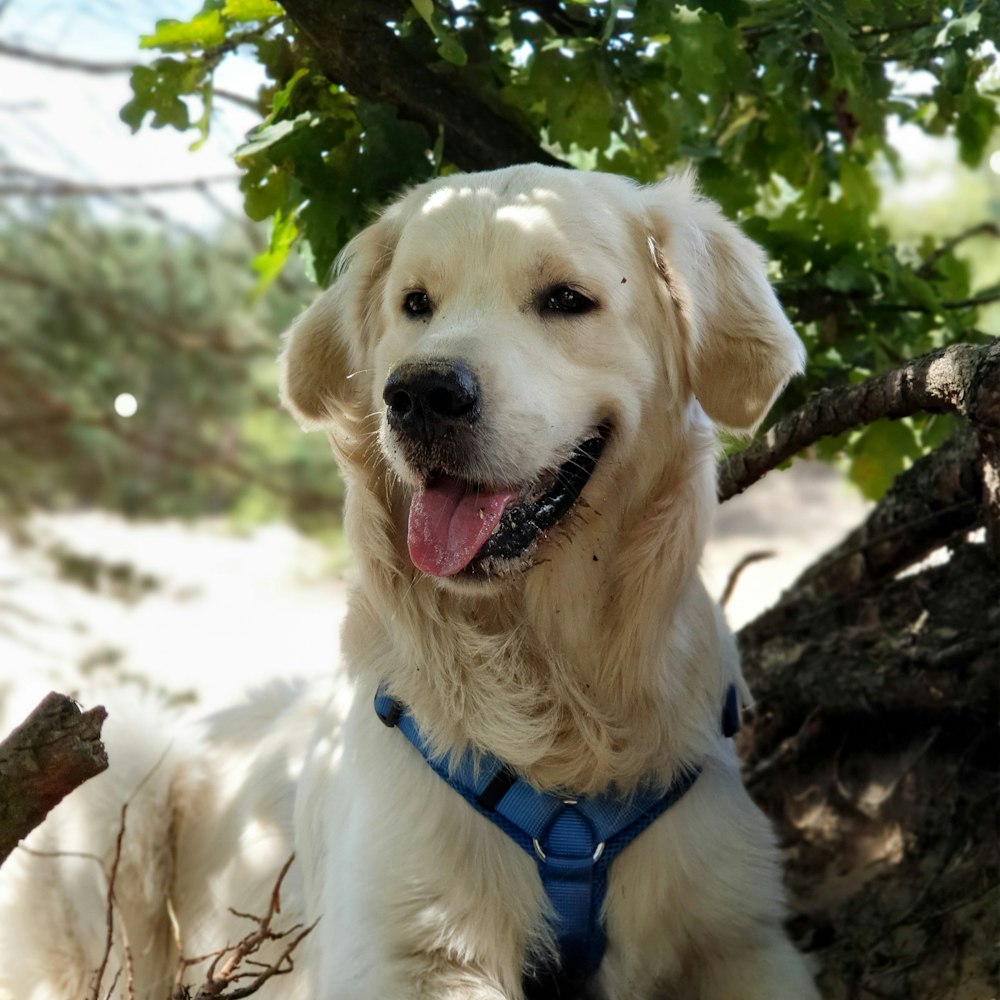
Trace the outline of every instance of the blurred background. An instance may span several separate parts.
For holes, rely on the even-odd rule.
[[[196,7],[182,0],[138,4],[106,0],[8,0],[0,6],[0,510],[0,691],[31,703],[52,687],[69,692],[123,678],[158,687],[171,697],[215,704],[268,675],[321,672],[333,665],[350,564],[339,529],[341,486],[323,437],[302,434],[277,407],[274,360],[280,332],[316,289],[294,258],[260,295],[269,233],[244,215],[232,153],[259,119],[256,94],[264,79],[258,61],[235,52],[216,71],[211,130],[202,142],[170,129],[142,129],[133,135],[118,113],[130,99],[129,67],[152,57],[137,42],[160,18],[190,19]],[[735,566],[749,553],[772,553],[744,570],[727,609],[737,627],[765,608],[804,566],[860,520],[869,502],[834,464],[801,461],[722,507],[705,565],[711,589],[719,596]],[[961,248],[980,288],[1000,280],[1000,253],[988,230],[1000,220],[1000,149],[975,168],[961,165],[955,140],[898,126],[891,138],[900,155],[900,173],[882,172],[881,222],[902,240],[930,231],[952,233],[987,220],[982,237],[966,239]],[[981,318],[987,333],[1000,330],[995,306]]]

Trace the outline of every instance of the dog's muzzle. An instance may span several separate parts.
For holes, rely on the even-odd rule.
[[[408,551],[415,567],[437,577],[490,575],[530,554],[540,537],[573,507],[594,469],[610,430],[606,424],[586,432],[572,447],[570,457],[540,477],[514,483],[483,482],[469,475],[478,457],[483,399],[479,378],[465,362],[455,359],[433,359],[404,363],[391,372],[383,388],[387,424],[411,472],[420,477],[411,498],[407,530]]]

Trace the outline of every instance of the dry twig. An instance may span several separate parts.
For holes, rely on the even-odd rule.
[[[774,557],[776,553],[772,550],[754,551],[746,555],[738,562],[729,575],[723,592],[719,600],[720,607],[725,608],[733,593],[740,577],[746,568],[756,562],[765,560]]]
[[[254,994],[272,977],[287,974],[294,971],[293,953],[298,946],[316,927],[318,920],[307,927],[296,924],[284,930],[273,930],[271,925],[275,916],[281,912],[280,892],[283,881],[294,860],[293,854],[283,866],[276,880],[267,912],[263,917],[230,909],[234,915],[254,922],[258,926],[235,945],[228,945],[215,952],[189,959],[180,955],[172,1000],[241,1000]],[[181,984],[188,968],[210,961],[204,984],[193,995],[190,987]],[[252,958],[266,943],[272,941],[286,942],[283,950],[275,961],[264,963]],[[180,934],[176,919],[172,916],[176,941],[180,952]],[[242,980],[249,980],[243,985],[234,985]]]

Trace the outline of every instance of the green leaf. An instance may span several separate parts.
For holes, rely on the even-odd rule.
[[[275,92],[271,102],[271,112],[267,119],[268,123],[278,118],[288,105],[298,82],[305,77],[309,76],[309,70],[303,67],[296,70],[281,89]]]
[[[551,140],[568,150],[575,144],[585,148],[605,149],[610,142],[612,119],[612,97],[600,73],[597,50],[591,49],[568,56],[559,48],[552,47],[536,56],[531,71],[531,83],[536,92],[544,96],[545,118]]]
[[[244,196],[244,210],[249,218],[255,221],[264,221],[287,206],[291,196],[291,186],[289,176],[262,158],[247,165],[247,169],[240,181],[240,188]]]
[[[256,257],[253,262],[253,269],[260,275],[254,294],[259,296],[265,291],[283,270],[290,251],[300,233],[294,215],[286,213],[279,209],[274,213],[268,249]]]
[[[437,53],[446,61],[460,67],[466,65],[468,58],[467,53],[453,32],[436,10],[432,0],[410,0],[413,7],[438,41]]]
[[[136,66],[132,73],[130,81],[134,97],[121,110],[120,117],[136,133],[148,115],[152,115],[152,128],[160,128],[170,126],[184,131],[191,125],[188,108],[180,96],[196,93],[206,75],[206,68],[201,60],[179,60],[171,58],[161,58],[146,66]]]
[[[221,16],[231,21],[238,22],[262,21],[277,17],[282,17],[284,13],[280,6],[272,0],[226,0]]]
[[[188,21],[168,19],[158,21],[154,34],[140,36],[140,48],[158,48],[167,52],[188,51],[195,49],[209,49],[221,45],[225,40],[225,27],[219,10],[209,10],[198,14]]]
[[[920,453],[911,424],[906,419],[894,421],[882,420],[872,424],[861,431],[853,442],[849,475],[867,499],[876,500],[882,496],[899,473],[909,464],[909,460]]]
[[[411,0],[412,6],[432,30],[434,30],[433,20],[434,12],[434,5],[433,0]]]
[[[872,272],[868,259],[859,253],[853,252],[844,256],[823,273],[823,280],[826,287],[841,292],[872,293],[879,287]]]
[[[698,4],[688,5],[699,7],[707,13],[720,15],[726,25],[731,27],[736,25],[741,17],[746,16],[752,9],[749,3],[744,0],[700,0]]]
[[[260,126],[249,133],[246,141],[237,148],[234,155],[238,162],[246,159],[262,151],[266,150],[290,136],[298,130],[309,127],[316,119],[316,115],[312,112],[306,111],[291,119],[287,119]]]
[[[997,112],[996,102],[978,94],[973,90],[966,90],[960,96],[957,103],[957,117],[955,132],[959,142],[960,157],[967,166],[974,167],[978,165],[995,129],[1000,122]]]
[[[453,35],[449,34],[442,37],[437,51],[442,58],[453,65],[460,67],[465,66],[468,61],[468,56],[464,48]]]

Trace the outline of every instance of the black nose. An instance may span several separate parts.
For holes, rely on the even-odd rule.
[[[436,427],[450,422],[461,421],[471,424],[480,416],[480,385],[473,371],[462,361],[435,360],[402,364],[390,374],[384,386],[383,399],[386,404],[390,424],[411,434],[433,432]]]

